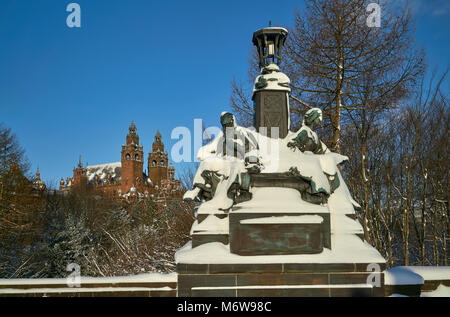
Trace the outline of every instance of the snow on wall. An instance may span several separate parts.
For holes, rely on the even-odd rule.
[[[331,220],[331,233],[334,234],[361,234],[365,233],[361,225],[358,220],[356,220],[352,219],[345,215],[343,215],[332,213]]]
[[[329,211],[327,207],[309,203],[302,200],[300,194],[296,189],[276,187],[254,187],[250,190],[253,195],[251,200],[239,204],[240,209],[232,211],[234,213],[252,212],[263,213],[276,213],[281,211],[284,213],[328,213]]]
[[[194,233],[202,233],[209,234],[214,233],[221,234],[228,233],[229,227],[229,221],[228,217],[221,219],[213,215],[209,215],[199,225],[197,221],[196,221],[193,226],[191,230]]]
[[[119,292],[137,292],[142,291],[146,292],[153,291],[170,291],[174,289],[167,287],[150,288],[142,287],[104,287],[82,288],[69,288],[40,288],[20,289],[16,289],[6,288],[0,289],[0,294],[15,294],[13,295],[22,294],[34,294],[38,293],[40,294],[44,293],[48,294],[63,293],[82,293],[107,292],[112,294]]]
[[[400,266],[398,267],[394,267],[385,271],[385,285],[423,285],[424,281],[423,277],[415,273],[408,268],[409,267]]]
[[[385,271],[385,275],[386,285],[404,285],[423,284],[424,280],[429,281],[450,280],[450,266],[399,266],[391,268]]]
[[[316,254],[273,255],[243,256],[231,253],[229,245],[225,245],[219,242],[214,242],[208,243],[192,248],[192,242],[188,242],[185,246],[177,251],[175,255],[175,261],[178,263],[203,264],[217,264],[221,263],[226,264],[247,264],[284,263],[385,263],[384,258],[372,247],[355,236],[348,236],[335,242],[333,250],[325,248],[322,253]]]
[[[385,271],[385,285],[413,285],[422,284],[426,281],[431,281],[450,280],[450,266],[399,266],[391,268]]]
[[[95,283],[103,284],[104,283],[124,283],[128,282],[163,283],[177,283],[177,273],[164,274],[162,273],[144,273],[140,274],[127,276],[105,277],[87,277],[83,276],[80,278],[81,284],[86,283],[86,284]],[[41,285],[64,284],[68,283],[66,278],[34,278],[32,279],[0,279],[0,285]]]
[[[450,280],[450,266],[408,266],[407,268],[411,271],[423,277],[425,281],[442,280]]]
[[[450,297],[450,287],[446,286],[445,286],[441,284],[441,285],[438,286],[436,290],[429,292],[422,292],[420,296],[421,297]]]
[[[242,220],[239,222],[242,224],[319,224],[323,223],[323,218],[319,216],[315,215],[305,215],[301,216],[276,216]]]

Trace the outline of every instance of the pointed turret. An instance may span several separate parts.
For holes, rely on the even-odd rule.
[[[155,152],[164,152],[164,144],[162,142],[162,137],[158,129],[157,132],[155,136],[155,140],[153,144],[152,151]]]
[[[134,120],[133,120],[129,128],[130,135],[131,134],[136,134],[136,127],[134,123]]]
[[[129,128],[129,133],[126,138],[126,145],[122,145],[121,162],[122,171],[121,180],[121,188],[122,192],[127,193],[133,184],[139,185],[142,184],[143,174],[143,160],[144,162],[143,146],[139,144],[139,137],[136,132],[136,127],[133,120]]]
[[[148,161],[148,171],[149,177],[152,181],[155,186],[160,185],[162,180],[168,178],[168,157],[167,152],[164,152],[164,145],[162,141],[162,137],[158,129],[152,147],[152,152],[149,152]]]
[[[139,137],[136,132],[137,130],[133,120],[129,128],[129,133],[126,138],[126,144],[127,146],[131,144],[133,144],[137,146],[139,145]]]
[[[39,167],[38,167],[36,172],[35,179],[33,182],[34,188],[40,190],[45,190],[46,188],[46,187],[45,183],[41,180],[40,175]]]
[[[81,190],[85,190],[87,185],[87,169],[83,167],[81,154],[79,160],[79,162],[76,168],[74,168],[73,173],[73,185],[77,188]]]

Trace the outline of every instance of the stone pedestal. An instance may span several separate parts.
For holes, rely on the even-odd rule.
[[[261,128],[266,128],[267,137],[276,137],[272,134],[271,127],[278,129],[278,138],[283,138],[287,135],[289,126],[288,125],[288,92],[281,90],[261,90],[255,92],[253,98],[254,99],[255,121],[255,126],[258,132],[264,134],[261,130]]]
[[[358,249],[352,259],[347,258],[338,252],[330,254],[329,250],[323,254],[252,256],[241,256],[231,253],[225,245],[218,243],[203,245],[193,249],[188,245],[178,253],[177,269],[178,275],[178,297],[299,297],[384,296],[384,276],[385,264],[382,259],[378,259],[379,272],[373,272],[369,269],[373,263],[369,249]],[[367,283],[375,278],[381,283],[377,287]],[[201,253],[208,254],[208,257],[199,257]]]
[[[332,215],[326,206],[316,205],[303,201],[299,192],[295,188],[271,187],[252,187],[253,199],[236,205],[229,213],[197,214],[197,220],[201,222],[208,221],[214,223],[228,219],[228,232],[219,230],[207,232],[198,231],[192,233],[192,242],[176,253],[178,280],[178,296],[251,297],[263,297],[306,296],[323,297],[346,296],[384,296],[384,279],[385,261],[374,248],[361,240],[353,231],[331,230],[332,217],[348,217],[344,215]],[[374,279],[378,280],[378,284],[370,284]],[[374,265],[379,269],[375,273]],[[278,198],[273,200],[273,194]]]

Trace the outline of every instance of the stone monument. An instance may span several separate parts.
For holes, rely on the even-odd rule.
[[[279,66],[281,59],[281,53],[283,45],[288,34],[287,29],[276,27],[269,27],[255,32],[253,36],[253,44],[257,46],[259,57],[259,65],[261,68],[261,74],[256,78],[252,96],[255,111],[254,124],[257,130],[266,134],[270,137],[278,137],[282,138],[286,137],[289,127],[289,103],[288,94],[290,91],[290,81],[288,77],[280,71]],[[273,135],[272,128],[277,128],[273,131],[279,135]]]
[[[255,128],[240,127],[231,113],[221,113],[222,132],[210,143],[200,149],[197,156],[201,163],[195,176],[192,190],[185,193],[184,199],[198,202],[196,220],[191,229],[192,241],[176,252],[178,279],[178,296],[258,297],[263,296],[384,296],[384,278],[385,260],[376,249],[363,240],[363,230],[356,218],[355,209],[361,208],[352,198],[338,167],[349,158],[330,151],[313,131],[322,123],[322,111],[315,107],[305,113],[301,129],[295,133],[289,131],[289,78],[280,71],[281,50],[288,33],[286,29],[269,27],[255,32],[252,41],[258,48],[261,70],[254,87]]]

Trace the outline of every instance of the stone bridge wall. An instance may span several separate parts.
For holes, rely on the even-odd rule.
[[[177,277],[176,273],[168,274],[155,274],[143,274],[132,276],[91,278],[89,277],[81,277],[80,287],[69,287],[65,278],[45,279],[0,279],[0,297],[177,297]]]

